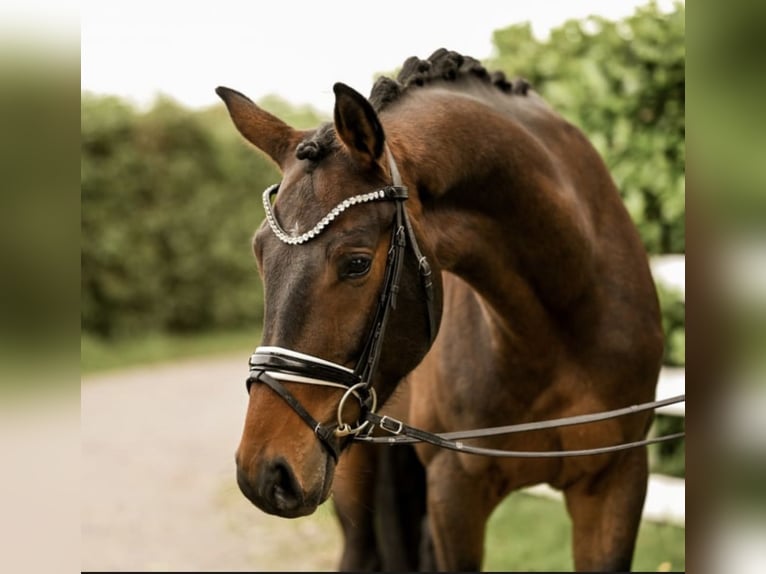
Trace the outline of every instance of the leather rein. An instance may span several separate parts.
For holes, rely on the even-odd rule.
[[[501,457],[524,457],[529,458],[583,456],[618,451],[683,437],[683,432],[605,447],[579,450],[553,451],[511,451],[478,447],[464,444],[462,440],[588,423],[648,410],[684,401],[685,395],[604,412],[546,421],[447,433],[433,433],[410,426],[394,418],[377,414],[377,398],[372,382],[380,357],[384,337],[390,314],[395,309],[405,251],[409,245],[417,261],[426,303],[430,342],[434,340],[437,330],[431,267],[419,247],[404,204],[409,190],[403,185],[394,158],[385,146],[393,184],[370,193],[354,196],[341,202],[311,229],[300,235],[289,234],[280,225],[272,208],[272,197],[278,192],[279,184],[272,185],[264,191],[263,200],[267,221],[277,237],[287,245],[300,245],[314,238],[345,210],[353,206],[374,201],[393,201],[396,207],[383,285],[378,301],[372,325],[354,370],[314,356],[275,346],[257,347],[249,361],[250,372],[246,382],[248,394],[253,383],[265,384],[281,397],[314,432],[327,451],[337,460],[342,449],[341,440],[346,438],[369,443],[404,444],[427,442],[440,447],[467,453]],[[324,424],[317,422],[285,386],[284,382],[317,385],[344,390],[337,409],[337,424]],[[359,419],[352,425],[342,420],[342,412],[350,395],[361,405]],[[387,431],[391,436],[376,437],[370,436],[375,426]]]

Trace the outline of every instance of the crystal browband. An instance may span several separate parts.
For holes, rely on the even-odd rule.
[[[275,234],[280,240],[289,245],[297,245],[305,243],[318,235],[335,219],[348,208],[354,205],[375,201],[407,198],[407,191],[405,187],[394,185],[385,187],[375,191],[354,196],[344,200],[332,209],[311,229],[300,235],[295,236],[288,233],[279,225],[273,210],[271,198],[279,190],[279,184],[274,184],[266,189],[263,194],[263,202],[267,221]]]

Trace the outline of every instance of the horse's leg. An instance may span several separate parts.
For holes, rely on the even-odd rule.
[[[343,571],[414,571],[424,567],[430,569],[433,561],[429,559],[427,533],[420,530],[426,513],[424,469],[410,446],[389,447],[366,445],[354,445],[341,457],[333,487],[333,501],[344,537],[344,544],[339,569]]]
[[[444,452],[435,456],[429,463],[427,469],[427,477],[428,523],[437,569],[441,571],[479,571],[483,560],[485,526],[489,516],[497,501],[491,494],[492,489],[478,477],[468,475],[460,465],[456,455]]]
[[[421,553],[422,525],[426,512],[426,492],[425,471],[413,448],[407,445],[392,447],[380,446],[378,452],[377,476],[375,494],[376,522],[375,520],[377,545],[384,571],[416,571],[423,568]]]
[[[344,538],[344,542],[339,571],[378,571],[381,567],[381,560],[377,550],[374,522],[374,499],[376,467],[377,459],[374,445],[353,444],[342,456],[337,467],[333,487],[333,503],[340,523]]]
[[[420,522],[421,529],[419,550],[418,555],[418,570],[422,572],[433,572],[438,570],[433,542],[430,532],[429,522],[427,514],[424,514]]]
[[[626,571],[630,570],[647,487],[648,467],[646,448],[641,448],[626,452],[617,460],[597,475],[584,477],[565,490],[566,505],[573,523],[573,551],[576,571]]]

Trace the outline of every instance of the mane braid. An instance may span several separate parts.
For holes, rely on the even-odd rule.
[[[412,56],[405,61],[395,80],[384,76],[378,78],[372,88],[369,99],[374,109],[378,112],[397,100],[408,90],[424,86],[437,81],[455,82],[464,78],[470,78],[492,85],[506,94],[526,96],[530,86],[529,82],[522,78],[517,78],[512,81],[508,80],[504,72],[500,71],[489,72],[479,61],[474,58],[440,48],[425,60]],[[295,147],[296,158],[310,160],[309,170],[314,168],[320,160],[339,147],[332,123],[325,123]]]
[[[315,167],[318,162],[332,151],[337,148],[339,144],[336,139],[333,125],[330,121],[321,126],[309,136],[297,145],[295,152],[297,159],[306,159],[311,161],[311,166]]]
[[[517,78],[510,82],[502,71],[489,72],[479,61],[474,58],[440,48],[424,61],[414,56],[406,59],[395,81],[387,77],[381,77],[375,82],[369,98],[375,110],[379,112],[397,99],[410,88],[424,86],[436,81],[455,82],[463,78],[471,78],[493,85],[501,91],[508,94],[526,96],[530,87],[529,82],[522,78]]]

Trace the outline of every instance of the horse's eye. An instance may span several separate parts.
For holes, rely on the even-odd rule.
[[[346,278],[356,278],[364,276],[369,272],[371,265],[371,260],[368,256],[356,255],[344,261],[341,270],[341,275]]]

